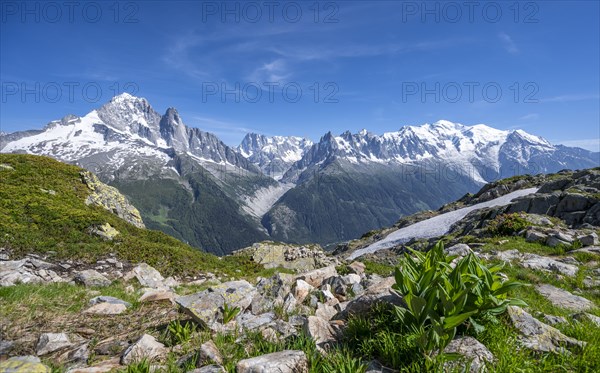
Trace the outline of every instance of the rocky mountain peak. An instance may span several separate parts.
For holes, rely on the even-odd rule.
[[[161,115],[155,111],[145,98],[140,98],[124,93],[114,97],[107,103],[97,110],[98,117],[105,123],[119,131],[131,133],[155,142],[158,138],[158,131]]]
[[[278,180],[288,168],[295,162],[299,161],[313,144],[309,139],[293,136],[278,136],[268,137],[264,135],[253,133],[248,133],[237,148],[238,152],[260,168],[264,172]]]

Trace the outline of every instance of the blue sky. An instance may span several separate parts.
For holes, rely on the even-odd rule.
[[[469,6],[462,2],[350,1],[324,2],[234,2],[151,1],[143,2],[81,2],[71,10],[62,2],[2,2],[0,26],[1,130],[9,132],[39,127],[70,112],[80,116],[105,103],[116,92],[126,91],[145,98],[162,114],[169,107],[177,107],[185,123],[219,135],[227,144],[237,145],[245,133],[250,131],[274,135],[299,135],[316,140],[326,132],[360,131],[363,127],[375,133],[398,130],[401,126],[445,119],[469,125],[483,123],[502,129],[521,129],[544,137],[553,142],[600,150],[600,10],[598,1],[479,2]]]

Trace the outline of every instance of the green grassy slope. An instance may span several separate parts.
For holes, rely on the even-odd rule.
[[[248,276],[260,270],[244,258],[220,258],[193,248],[162,232],[137,228],[100,207],[86,205],[84,201],[90,192],[80,176],[82,169],[45,157],[14,154],[0,154],[0,246],[11,250],[15,258],[30,253],[51,253],[54,259],[73,259],[92,262],[114,252],[122,259],[133,263],[145,262],[159,269],[164,275],[175,274],[182,275],[206,271],[234,273],[235,269],[243,268]],[[121,233],[112,241],[108,241],[88,232],[89,228],[107,223]]]

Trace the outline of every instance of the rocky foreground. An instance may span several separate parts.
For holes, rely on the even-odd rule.
[[[78,311],[54,316],[65,320],[38,325],[31,320],[24,325],[3,324],[0,354],[11,357],[0,365],[2,372],[50,372],[49,366],[59,366],[69,373],[93,373],[117,371],[131,364],[147,359],[154,371],[167,370],[167,363],[190,372],[225,372],[223,353],[213,341],[223,335],[234,336],[235,343],[250,343],[245,340],[256,333],[265,341],[282,341],[302,334],[314,341],[318,352],[325,355],[344,339],[344,329],[349,316],[366,314],[377,303],[402,306],[402,297],[390,289],[396,279],[365,272],[365,264],[359,261],[337,266],[333,264],[296,274],[278,273],[269,278],[259,278],[251,282],[244,280],[222,281],[211,274],[183,285],[173,277],[164,278],[159,271],[144,263],[132,266],[109,257],[93,268],[80,270],[68,263],[51,263],[33,255],[13,262],[4,251],[0,265],[1,286],[23,286],[18,283],[38,283],[64,282],[68,286],[83,288],[87,303]],[[587,320],[600,329],[596,302],[549,284],[537,284],[534,289],[555,307],[570,311],[570,316],[563,317],[510,306],[508,311],[509,319],[523,347],[542,353],[568,353],[569,348],[583,348],[586,343],[566,335],[551,325]],[[559,277],[576,277],[582,266],[593,268],[593,276],[586,277],[584,283],[597,292],[600,273],[597,260],[582,264],[571,256],[551,257],[512,250],[483,251],[465,244],[459,244],[445,249],[449,255],[464,256],[471,252],[488,259],[502,261],[520,267],[554,274]],[[309,358],[304,350],[285,350],[242,359],[235,364],[237,372],[309,372]],[[165,342],[161,328],[174,320],[180,320],[196,324],[208,336],[201,344],[192,347]],[[470,368],[474,373],[497,358],[482,344],[472,337],[464,336],[454,340],[445,350],[463,355],[471,361]],[[322,253],[286,246],[277,246],[272,256],[278,265],[299,266],[309,257],[323,259]],[[586,253],[600,260],[600,250],[597,234],[592,233],[578,239],[590,245],[574,250],[569,254]],[[116,284],[122,284],[130,302],[105,294],[104,290]],[[389,372],[379,361],[368,362],[368,372]],[[118,323],[120,328],[108,332],[99,329],[105,323]],[[272,267],[262,254],[263,265]],[[261,253],[256,245],[250,251]],[[195,288],[205,288],[200,291],[190,292]],[[275,246],[266,243],[262,248]],[[16,315],[4,315],[11,319]]]
[[[0,205],[0,212],[7,217],[0,221],[0,373],[66,372],[70,373],[137,372],[311,372],[480,371],[513,372],[517,366],[523,372],[600,371],[600,169],[500,181],[441,209],[402,219],[395,227],[374,232],[339,247],[332,255],[316,245],[290,245],[265,241],[221,258],[202,254],[169,237],[143,229],[137,213],[118,193],[72,166],[59,166],[53,161],[7,156],[0,193],[8,189],[13,199]],[[408,301],[395,289],[394,270],[410,247],[427,252],[438,239],[446,243],[445,255],[458,258],[475,256],[489,266],[500,264],[502,277],[528,285],[511,291],[509,296],[523,300],[528,306],[511,306],[495,318],[464,322],[443,353],[425,354],[409,349],[411,334],[402,334],[394,314],[396,307],[406,307]],[[475,211],[451,227],[447,235],[429,240],[416,240],[349,261],[347,255],[410,223],[535,185],[539,192],[519,199],[506,206]],[[455,353],[458,360],[446,360]]]

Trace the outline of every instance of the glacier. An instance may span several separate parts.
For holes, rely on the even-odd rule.
[[[436,216],[399,229],[391,233],[383,239],[372,244],[364,248],[357,250],[347,257],[348,260],[353,260],[363,255],[376,252],[383,249],[387,249],[407,242],[413,239],[427,239],[441,236],[447,233],[453,224],[459,221],[472,211],[490,207],[504,206],[510,204],[513,199],[537,192],[538,188],[529,188],[510,193],[492,200],[459,209]]]

